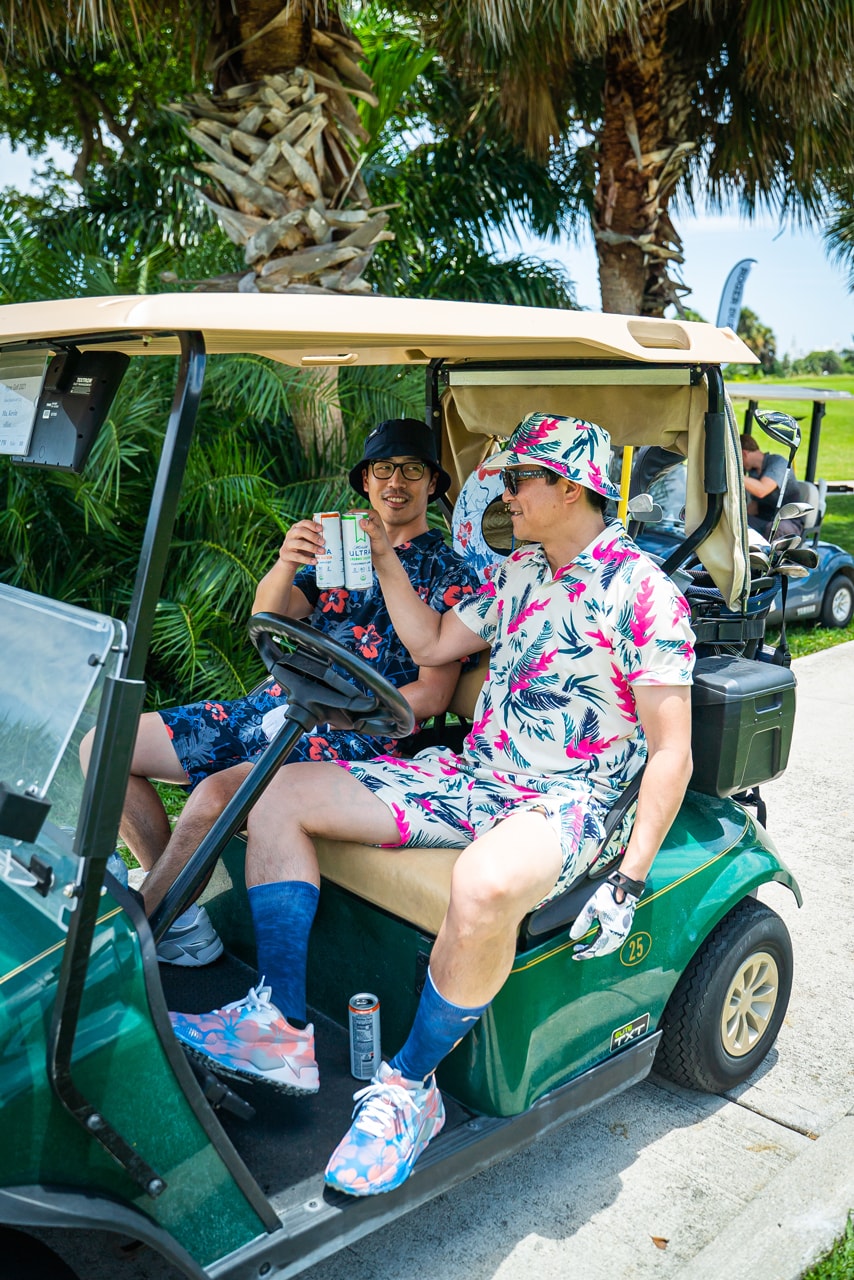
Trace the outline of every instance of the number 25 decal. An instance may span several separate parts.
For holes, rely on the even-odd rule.
[[[620,960],[623,965],[629,967],[637,964],[644,960],[651,949],[652,943],[651,936],[645,932],[640,932],[631,935],[623,945],[620,951]]]

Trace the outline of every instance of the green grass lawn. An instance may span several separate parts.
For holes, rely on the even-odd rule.
[[[828,628],[809,623],[787,627],[789,646],[794,657],[801,657],[854,639],[854,620],[845,628]],[[827,509],[821,532],[822,540],[837,544],[854,556],[854,495],[831,495],[828,499]],[[854,448],[852,448],[852,463],[849,478],[854,479]],[[854,409],[852,409],[852,439],[854,439]],[[824,437],[822,437],[822,451],[824,446]]]
[[[826,412],[822,422],[817,472],[817,477],[829,480],[854,480],[854,398],[849,402],[831,402],[826,405]],[[762,409],[781,410],[792,415],[799,421],[804,437],[800,452],[795,462],[796,474],[803,478],[812,409],[812,403],[808,401],[774,401],[773,386],[789,384],[844,391],[854,394],[854,374],[822,377],[799,377],[783,380],[756,380],[757,396]],[[746,401],[736,400],[734,405],[739,423],[743,422]],[[765,442],[760,430],[755,432],[760,444]],[[771,448],[780,451],[780,447],[772,443]]]
[[[830,1253],[823,1258],[814,1268],[804,1274],[803,1280],[851,1280],[854,1275],[854,1219],[849,1218],[845,1233]]]

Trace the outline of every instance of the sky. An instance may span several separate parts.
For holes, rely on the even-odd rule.
[[[730,269],[741,259],[755,258],[745,285],[741,304],[755,312],[776,334],[778,353],[797,357],[812,351],[854,346],[854,293],[847,291],[845,272],[830,262],[820,237],[815,231],[783,229],[766,214],[750,224],[734,213],[675,216],[674,223],[683,240],[685,262],[682,268],[682,280],[693,289],[683,300],[686,305],[714,324],[723,287]],[[580,243],[557,245],[524,237],[520,239],[522,251],[563,263],[574,281],[579,304],[595,311],[601,308],[595,253],[590,235]]]
[[[742,302],[776,333],[778,353],[796,358],[810,351],[854,347],[854,294],[846,289],[846,273],[827,258],[820,235],[813,231],[782,228],[768,214],[748,223],[732,212],[678,216],[674,219],[684,244],[683,280],[692,288],[684,303],[714,323],[723,286],[730,269],[742,258],[756,259],[746,282]],[[520,236],[521,251],[564,264],[575,283],[578,303],[591,310],[601,309],[595,254],[589,235],[580,242],[556,244]],[[34,163],[22,148],[13,152],[6,141],[0,137],[0,188],[12,185],[23,191],[32,187]],[[62,151],[56,147],[53,157],[62,164]],[[509,253],[518,251],[513,245],[506,246]]]

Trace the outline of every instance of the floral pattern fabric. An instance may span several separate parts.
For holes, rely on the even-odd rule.
[[[245,697],[231,701],[206,701],[159,711],[192,788],[210,774],[250,760],[262,751],[284,718],[288,699],[284,690],[271,679]],[[297,572],[294,584],[314,606],[307,623],[345,646],[373,666],[397,688],[418,679],[418,668],[396,635],[375,573],[369,590],[318,589],[314,567],[307,566]],[[417,593],[438,612],[444,612],[477,589],[478,578],[444,541],[439,532],[431,529],[395,549]],[[333,729],[326,725],[301,736],[287,760],[292,761],[354,759],[364,760],[396,751],[397,740]]]
[[[463,623],[491,644],[490,666],[461,757],[441,748],[422,752],[409,761],[384,759],[344,766],[388,804],[397,820],[401,844],[461,847],[518,808],[541,808],[560,841],[565,864],[553,894],[591,864],[608,809],[646,758],[646,745],[633,692],[634,685],[690,685],[693,665],[693,642],[688,605],[672,583],[629,539],[620,525],[610,524],[576,559],[553,576],[540,546],[525,547],[509,556],[495,578],[455,608]]]

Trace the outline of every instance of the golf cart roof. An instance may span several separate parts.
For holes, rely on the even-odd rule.
[[[441,362],[436,409],[440,409],[443,463],[452,477],[451,500],[487,453],[532,410],[591,420],[609,430],[614,447],[659,445],[689,458],[685,527],[689,533],[700,525],[707,509],[704,482],[705,416],[709,407],[707,380],[702,369],[731,362],[756,363],[756,357],[732,331],[701,323],[565,310],[412,299],[302,295],[169,293],[36,302],[0,307],[0,349],[16,352],[38,349],[121,352],[127,355],[176,355],[180,349],[179,334],[201,333],[207,354],[254,353],[302,369],[374,365],[424,365]],[[747,556],[740,453],[734,419],[723,443],[728,488],[721,522],[703,542],[703,561],[729,602],[734,602],[744,588]]]
[[[828,388],[819,388],[788,384],[767,384],[763,382],[733,383],[727,382],[726,386],[727,392],[732,399],[759,401],[760,400],[785,400],[823,402],[854,399],[851,392]]]
[[[698,323],[563,310],[429,300],[301,295],[185,293],[92,298],[7,305],[0,309],[0,343],[76,339],[81,347],[106,344],[132,355],[178,353],[177,331],[201,331],[208,354],[253,352],[296,366],[367,364],[424,364],[434,359],[511,359],[523,354],[526,359],[625,359],[647,363],[753,363],[756,358],[731,330]]]

